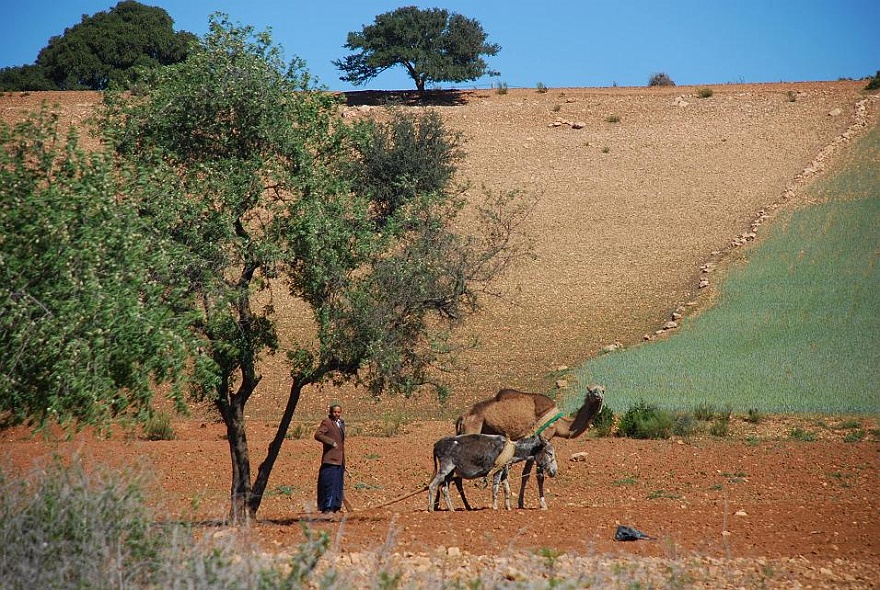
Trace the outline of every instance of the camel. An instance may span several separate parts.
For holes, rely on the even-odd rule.
[[[572,416],[565,416],[552,399],[544,395],[503,388],[492,398],[476,403],[464,414],[458,418],[455,424],[456,434],[496,434],[505,436],[515,441],[538,434],[546,441],[554,437],[575,438],[584,433],[595,416],[600,412],[604,399],[604,386],[590,384],[583,404]],[[525,491],[534,461],[526,459],[517,507],[523,508]],[[547,505],[543,493],[544,471],[539,466],[537,473],[540,495],[539,500],[541,509],[546,511]]]

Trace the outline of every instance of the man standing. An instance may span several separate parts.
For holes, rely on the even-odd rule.
[[[315,440],[321,442],[323,446],[322,462],[319,471],[317,490],[318,508],[322,513],[337,512],[341,509],[343,501],[343,484],[345,463],[344,444],[345,435],[344,422],[341,418],[342,412],[341,405],[334,404],[329,407],[328,417],[322,420],[314,436]]]

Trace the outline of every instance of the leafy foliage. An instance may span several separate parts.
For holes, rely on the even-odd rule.
[[[870,78],[866,86],[865,85],[865,90],[875,90],[880,89],[880,70],[878,70],[873,77]]]
[[[388,123],[383,125],[369,124],[358,147],[360,162],[357,168],[358,178],[358,190],[374,205],[374,216],[383,224],[400,208],[421,194],[429,194],[444,190],[452,179],[455,169],[455,163],[463,157],[460,134],[447,132],[440,116],[435,112],[429,112],[419,119],[397,110]]]
[[[112,82],[125,86],[135,79],[135,68],[168,65],[182,61],[196,38],[192,33],[173,31],[173,21],[164,9],[141,4],[133,0],[123,0],[110,10],[83,17],[80,23],[66,29],[64,35],[52,37],[38,55],[36,61],[47,77],[59,90],[106,89]]]
[[[144,228],[131,204],[136,200],[160,200],[136,169],[117,170],[106,154],[82,152],[75,134],[59,138],[56,116],[46,108],[35,117],[13,128],[0,125],[0,193],[4,194],[0,212],[0,313],[0,410],[9,424],[31,421],[40,427],[51,421],[97,424],[132,409],[145,418],[152,398],[152,380],[181,379],[191,346],[186,317],[169,304],[181,295],[170,268],[176,256],[170,242]],[[179,401],[180,388],[171,391]],[[130,199],[117,198],[126,191]]]
[[[57,85],[47,78],[44,68],[38,65],[25,65],[0,68],[0,91],[44,91],[57,90]]]
[[[487,35],[478,21],[438,8],[422,10],[414,6],[407,6],[377,16],[373,24],[363,27],[362,31],[349,33],[345,47],[356,52],[332,63],[345,74],[339,79],[358,85],[368,82],[384,71],[395,66],[404,66],[419,91],[424,91],[427,83],[445,81],[460,82],[474,80],[486,74],[498,75],[490,70],[482,56],[495,56],[500,49],[500,45],[487,43]]]

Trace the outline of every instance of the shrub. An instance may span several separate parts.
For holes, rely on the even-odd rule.
[[[866,437],[867,433],[864,429],[859,429],[848,432],[844,438],[844,442],[850,443],[855,442],[860,442]]]
[[[144,425],[144,434],[147,439],[151,441],[166,440],[175,440],[176,434],[171,424],[171,419],[169,415],[164,413],[156,413]]]
[[[669,75],[663,72],[659,72],[652,75],[649,80],[648,86],[675,86],[674,82]]]
[[[758,409],[754,408],[750,408],[747,413],[745,420],[750,423],[754,424],[758,424],[762,421],[763,417]]]
[[[48,466],[40,466],[27,478],[10,478],[0,469],[0,540],[4,543],[0,556],[0,577],[4,590],[28,590],[35,588],[87,588],[99,590],[118,588],[134,590],[161,588],[199,588],[203,590],[219,590],[229,588],[284,588],[323,587],[313,570],[329,546],[329,535],[302,527],[306,540],[282,562],[253,551],[234,535],[197,543],[190,528],[168,521],[157,527],[154,511],[146,507],[142,491],[145,483],[143,476],[130,469],[119,472],[97,469],[86,472],[80,459],[75,456],[68,467],[58,458]]]
[[[605,121],[609,123],[616,123],[620,122],[621,119],[619,115],[614,114],[613,114],[606,116]]]
[[[672,414],[655,406],[639,401],[636,405],[630,408],[625,412],[618,425],[618,436],[640,439],[651,439],[670,438],[674,421]]]
[[[398,411],[393,412],[387,412],[383,415],[382,422],[379,429],[379,436],[386,437],[393,437],[404,433],[404,428],[408,421],[405,415]]]
[[[865,87],[865,90],[873,90],[880,89],[880,70],[878,70],[874,76],[869,79],[868,83]]]
[[[673,418],[672,433],[678,436],[688,436],[694,433],[696,426],[694,417],[695,416],[687,412],[676,412]]]
[[[709,431],[712,436],[720,437],[724,437],[728,436],[729,432],[729,416],[721,416],[718,420],[714,421],[710,427]]]
[[[798,93],[796,91],[790,90],[787,93],[787,97],[789,102],[796,102]]]
[[[603,406],[601,410],[594,418],[592,422],[592,426],[596,431],[597,435],[601,437],[606,437],[611,435],[614,423],[614,412],[609,406]]]
[[[856,429],[861,427],[861,423],[859,420],[851,419],[847,419],[834,426],[833,428],[839,430],[847,430]]]
[[[707,403],[700,403],[694,407],[693,415],[695,419],[702,421],[711,421],[715,414],[715,407]]]
[[[712,97],[714,93],[712,89],[710,88],[701,88],[697,90],[697,96],[700,98],[707,98]]]
[[[790,432],[790,438],[794,440],[805,442],[812,442],[816,440],[816,436],[814,432],[808,431],[798,427],[795,427]]]
[[[131,586],[146,582],[155,572],[154,560],[161,546],[161,530],[150,526],[151,519],[142,502],[140,479],[133,473],[112,474],[101,472],[87,474],[76,457],[69,468],[58,457],[44,470],[37,469],[27,480],[8,480],[0,472],[0,538],[5,539],[0,565],[0,579],[4,579],[4,588],[105,588],[115,572],[127,572]],[[57,584],[64,579],[63,587]]]
[[[542,83],[538,81],[536,88],[537,92],[540,93],[544,93],[548,92],[548,88]]]
[[[294,424],[292,424],[288,427],[286,438],[291,439],[303,439],[310,435],[313,431],[314,425],[302,422]]]
[[[496,93],[500,95],[504,95],[508,93],[508,84],[503,82],[499,82],[496,88]]]

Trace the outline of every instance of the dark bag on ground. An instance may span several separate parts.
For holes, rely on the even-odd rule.
[[[618,525],[614,537],[616,541],[652,540],[653,538],[634,528],[622,525]]]

